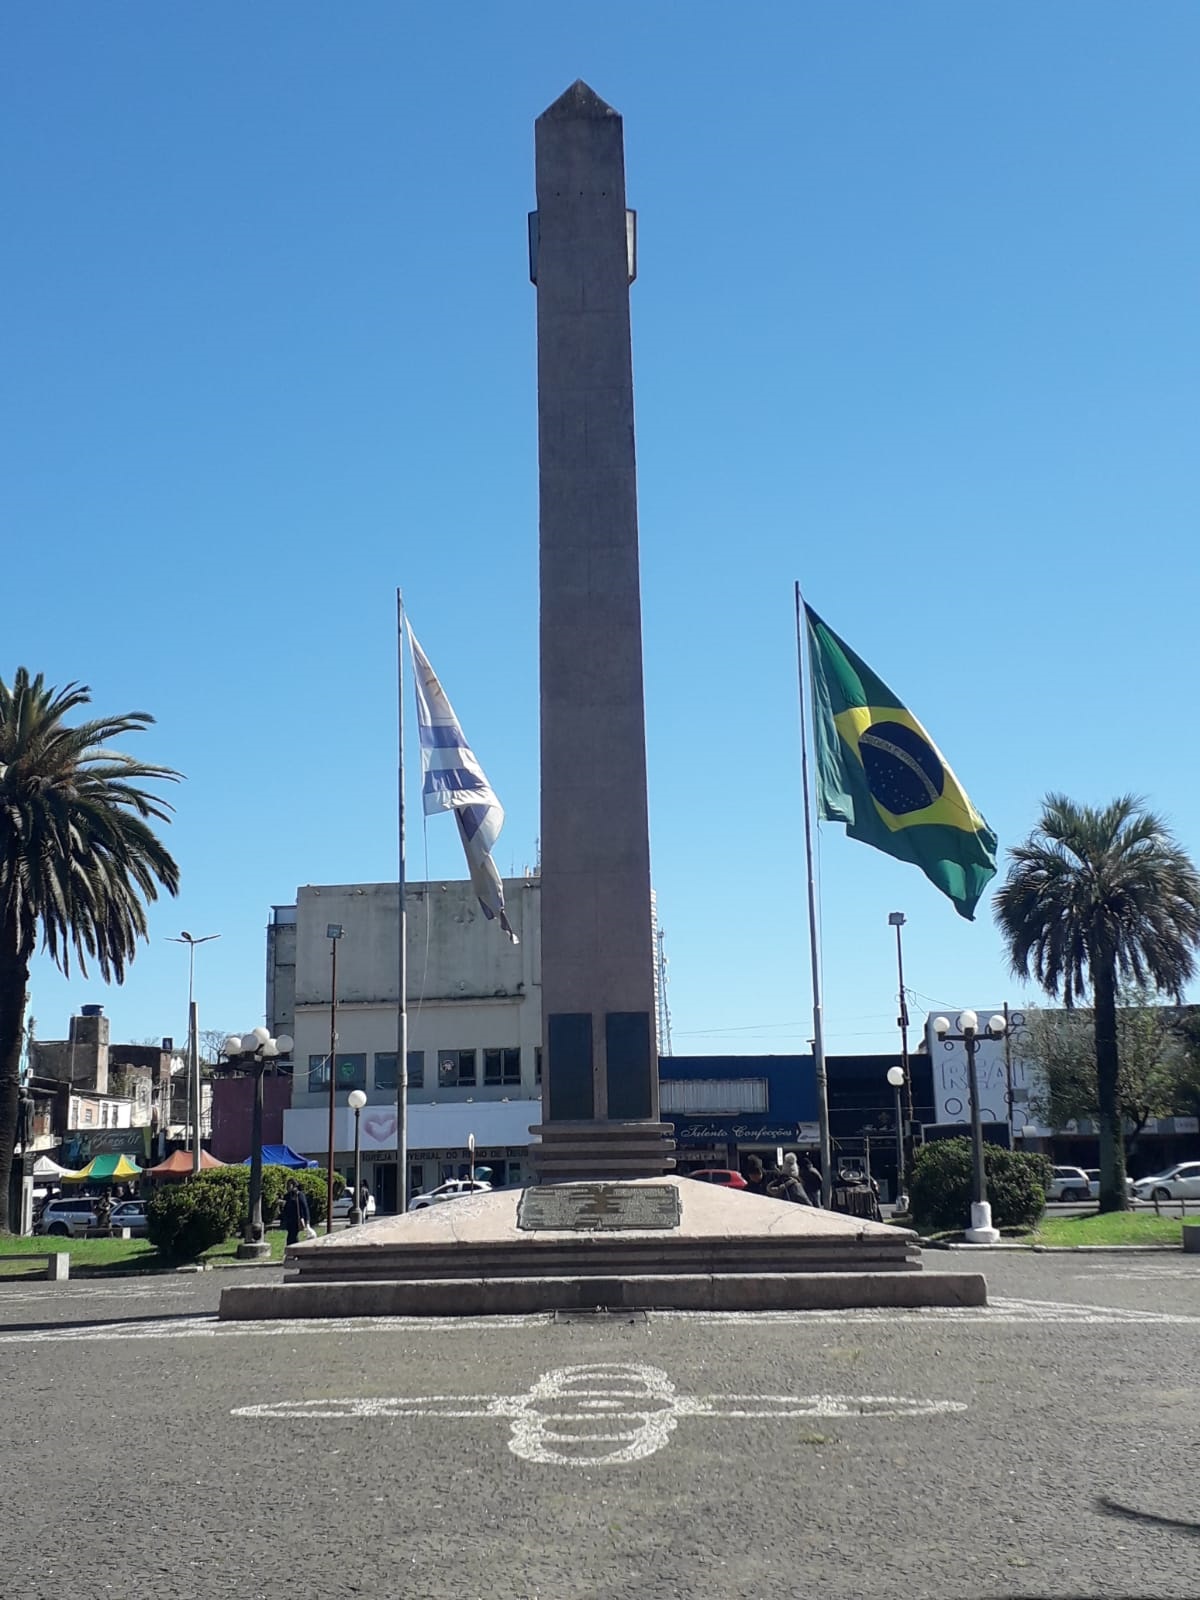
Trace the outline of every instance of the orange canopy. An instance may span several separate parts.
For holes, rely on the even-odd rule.
[[[146,1170],[144,1176],[155,1179],[183,1179],[193,1175],[193,1152],[182,1149],[176,1151],[159,1164]],[[201,1148],[200,1163],[202,1171],[226,1165]]]

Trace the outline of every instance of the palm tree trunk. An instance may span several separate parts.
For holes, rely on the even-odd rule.
[[[1116,994],[1116,973],[1111,959],[1093,962],[1095,1041],[1098,1097],[1100,1181],[1099,1212],[1121,1211],[1129,1208],[1125,1179],[1125,1156],[1119,1090],[1119,1055],[1117,1035]]]
[[[22,1030],[28,984],[28,963],[0,946],[0,1233],[9,1232],[9,1194],[18,1116],[20,1058],[22,1045]]]

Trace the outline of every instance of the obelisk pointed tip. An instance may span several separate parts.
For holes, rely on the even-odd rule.
[[[601,99],[591,87],[581,79],[577,79],[565,92],[542,113],[542,119],[582,119],[615,117],[619,115],[614,108]]]

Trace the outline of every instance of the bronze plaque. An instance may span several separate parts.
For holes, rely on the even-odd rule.
[[[521,1229],[584,1232],[623,1230],[664,1230],[678,1227],[680,1219],[679,1190],[673,1185],[642,1185],[615,1183],[573,1183],[526,1188],[518,1211],[518,1225]]]

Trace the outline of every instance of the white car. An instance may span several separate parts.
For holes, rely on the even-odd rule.
[[[1076,1167],[1056,1166],[1053,1170],[1053,1176],[1046,1190],[1046,1198],[1048,1202],[1076,1202],[1089,1200],[1092,1196],[1089,1179],[1086,1172]]]
[[[1161,1173],[1138,1180],[1133,1186],[1134,1197],[1139,1200],[1177,1200],[1200,1199],[1200,1162],[1186,1162],[1172,1167]]]
[[[1100,1169],[1083,1169],[1089,1181],[1089,1191],[1091,1199],[1098,1200],[1100,1188]],[[1132,1197],[1134,1193],[1134,1180],[1127,1176],[1125,1181],[1127,1194]]]
[[[408,1207],[409,1212],[425,1209],[434,1205],[470,1195],[492,1191],[492,1184],[480,1180],[454,1179],[443,1183],[431,1191],[414,1196]]]
[[[333,1206],[333,1217],[335,1221],[346,1221],[352,1208],[352,1197],[348,1189],[335,1199]],[[364,1215],[367,1219],[376,1215],[376,1201],[374,1196],[368,1192]]]

